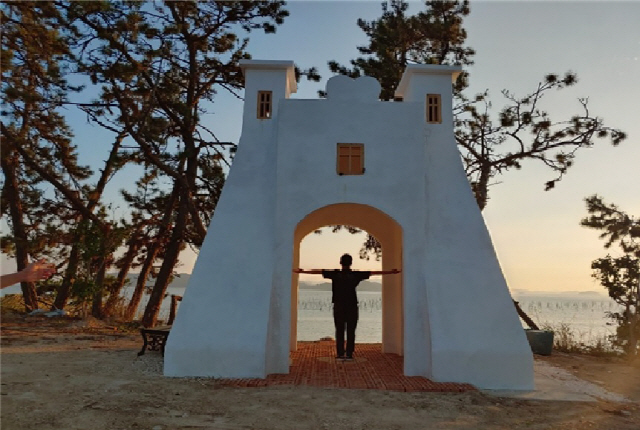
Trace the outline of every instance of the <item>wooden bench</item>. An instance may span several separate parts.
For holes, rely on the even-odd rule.
[[[164,357],[164,352],[167,339],[171,328],[170,324],[165,326],[160,326],[152,328],[144,328],[140,329],[141,334],[143,338],[143,346],[141,350],[138,354],[139,357],[144,354],[147,349],[153,351],[160,351]]]

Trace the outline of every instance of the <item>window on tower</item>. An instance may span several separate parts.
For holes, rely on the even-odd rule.
[[[257,116],[258,119],[270,119],[272,116],[272,91],[258,91]]]
[[[427,94],[426,99],[426,109],[427,123],[437,124],[442,123],[441,104],[441,98],[440,94]]]
[[[338,175],[361,175],[365,172],[364,163],[364,145],[357,143],[337,143],[337,171]]]

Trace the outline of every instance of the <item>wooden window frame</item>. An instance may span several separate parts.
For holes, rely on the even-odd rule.
[[[360,143],[337,143],[337,152],[336,171],[339,176],[347,175],[361,175],[365,173],[364,160],[364,144]],[[341,168],[341,157],[345,158],[341,151],[341,150],[348,149],[349,154],[347,156],[347,169]],[[355,154],[359,160],[359,163],[354,165]],[[354,154],[353,151],[358,153]]]
[[[257,119],[272,119],[273,103],[273,96],[272,91],[258,91],[257,100]]]
[[[426,119],[427,123],[432,124],[442,124],[442,111],[441,94],[426,94]]]

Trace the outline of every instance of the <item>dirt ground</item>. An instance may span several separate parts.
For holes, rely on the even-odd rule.
[[[479,392],[453,393],[410,393],[368,390],[329,389],[298,386],[280,386],[256,388],[238,388],[222,387],[215,380],[199,378],[166,378],[162,376],[162,358],[155,351],[136,357],[142,344],[139,334],[122,332],[113,327],[82,321],[65,321],[40,318],[13,317],[2,320],[1,377],[1,429],[6,430],[33,429],[283,429],[525,429],[640,429],[640,364],[617,359],[555,353],[548,357],[535,357],[632,400],[626,403],[598,402],[533,401],[500,398]]]

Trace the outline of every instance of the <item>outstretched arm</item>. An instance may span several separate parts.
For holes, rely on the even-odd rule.
[[[0,276],[0,288],[4,288],[20,282],[33,282],[48,278],[54,273],[55,269],[54,265],[43,260],[39,260],[29,264],[22,271],[6,275]]]
[[[377,275],[392,274],[396,274],[400,273],[400,270],[396,269],[393,269],[389,271],[370,271],[371,275]]]
[[[304,270],[300,268],[296,268],[298,269],[293,269],[293,272],[297,273],[314,274],[322,274],[324,269],[318,269]]]

